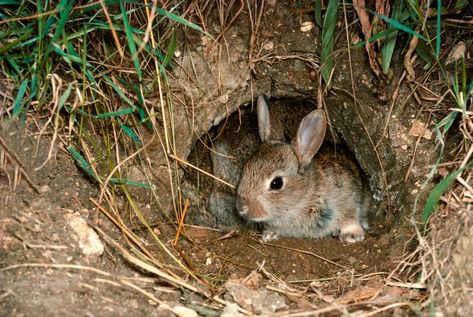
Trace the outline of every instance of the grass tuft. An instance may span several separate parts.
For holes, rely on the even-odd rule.
[[[335,41],[335,33],[337,21],[338,12],[339,0],[329,1],[324,19],[322,34],[322,39],[321,62],[321,73],[325,83],[328,88],[331,86],[331,79],[334,65],[333,56]]]

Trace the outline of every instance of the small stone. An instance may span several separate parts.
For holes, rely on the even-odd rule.
[[[196,317],[199,315],[195,311],[191,309],[180,305],[176,305],[173,309],[173,311],[177,316],[182,317]]]
[[[274,43],[271,41],[267,41],[269,42],[266,42],[263,46],[264,49],[268,51],[273,50],[274,47]]]
[[[77,215],[66,215],[66,219],[68,222],[74,233],[73,237],[75,238],[78,243],[79,247],[84,255],[89,256],[99,256],[103,254],[104,250],[104,246],[96,232],[91,228],[88,225],[84,219]]]
[[[219,102],[223,103],[221,104],[225,104],[227,103],[229,99],[229,95],[226,93],[218,97]]]
[[[315,26],[313,22],[309,21],[307,21],[302,23],[300,28],[301,32],[308,32],[312,30]]]
[[[226,302],[226,305],[222,312],[221,317],[239,317],[244,316],[243,314],[238,311],[239,307],[237,304],[229,302]]]
[[[50,191],[50,187],[47,185],[43,185],[38,188],[39,193],[43,194],[48,192]]]
[[[417,137],[421,136],[429,141],[432,137],[432,132],[427,127],[426,129],[426,124],[418,120],[414,120],[414,121],[409,132],[408,133],[409,136],[413,136]]]

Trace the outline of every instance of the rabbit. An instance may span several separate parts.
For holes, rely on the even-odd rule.
[[[220,229],[243,224],[244,220],[238,213],[236,209],[236,187],[238,183],[245,163],[259,147],[261,142],[258,136],[257,123],[251,110],[244,110],[229,119],[222,134],[214,140],[212,147],[211,156],[213,174],[219,178],[231,184],[236,185],[234,189],[218,181],[214,180],[208,198],[207,209],[214,219],[214,223]],[[275,130],[270,133],[279,139],[284,139],[283,127],[272,109],[267,111],[273,123],[272,128]],[[243,117],[242,122],[237,120],[236,115],[241,115]]]
[[[369,202],[367,193],[363,185],[359,169],[349,157],[339,153],[318,152],[323,142],[327,124],[325,113],[321,110],[314,110],[305,116],[300,123],[296,134],[290,144],[286,143],[278,130],[282,125],[270,114],[264,97],[260,96],[257,105],[258,134],[262,142],[259,148],[245,164],[237,189],[236,207],[240,216],[252,222],[263,222],[265,227],[262,238],[266,242],[280,237],[313,238],[317,239],[336,234],[344,242],[354,243],[364,240],[364,229],[368,228],[366,217]]]

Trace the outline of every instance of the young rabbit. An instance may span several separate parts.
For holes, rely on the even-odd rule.
[[[237,190],[237,210],[241,216],[251,221],[264,223],[263,241],[269,241],[278,237],[321,238],[330,235],[338,235],[343,242],[358,242],[364,240],[364,229],[369,228],[366,219],[368,196],[364,189],[358,168],[349,158],[340,153],[317,153],[323,141],[326,130],[326,118],[323,110],[315,110],[306,115],[302,120],[290,145],[281,138],[282,133],[273,124],[275,116],[270,116],[264,97],[259,96],[257,108],[258,130],[262,143],[259,149],[248,161],[244,167]],[[283,126],[277,121],[276,126]]]
[[[236,186],[239,182],[242,171],[245,163],[259,147],[261,142],[258,137],[257,124],[252,111],[242,111],[242,115],[245,119],[241,123],[237,120],[230,120],[222,134],[214,142],[212,147],[211,158],[214,175],[223,180]],[[207,209],[214,220],[213,223],[219,228],[226,228],[240,224],[244,221],[239,215],[236,209],[236,189],[233,189],[217,181],[213,181],[212,188],[208,197]],[[267,111],[271,119],[273,131],[270,132],[274,137],[283,140],[284,136],[283,127],[273,110]]]

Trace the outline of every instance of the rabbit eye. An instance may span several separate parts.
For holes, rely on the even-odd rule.
[[[278,190],[282,188],[284,183],[282,177],[280,177],[278,176],[273,179],[270,184],[270,188],[273,190]]]

